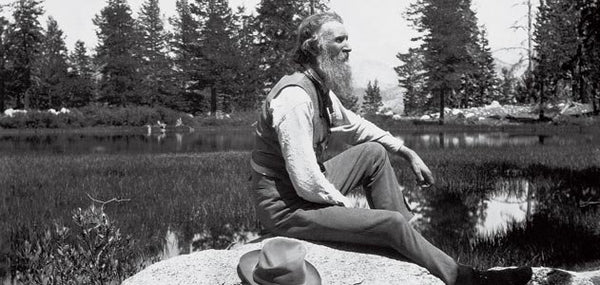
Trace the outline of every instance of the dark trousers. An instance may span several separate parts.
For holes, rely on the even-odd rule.
[[[257,213],[261,222],[267,230],[277,235],[307,240],[345,242],[359,244],[391,247],[413,262],[427,269],[447,284],[454,284],[456,277],[458,265],[453,259],[424,239],[408,222],[412,215],[406,205],[402,192],[386,151],[379,143],[363,143],[347,150],[332,158],[324,163],[327,179],[345,195],[356,186],[362,185],[371,209],[350,208],[312,203],[302,199],[296,193],[289,178],[277,178],[264,176],[254,171],[252,195],[256,202]]]

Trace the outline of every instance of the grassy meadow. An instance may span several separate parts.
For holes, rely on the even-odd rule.
[[[437,176],[437,185],[432,189],[419,190],[409,186],[410,198],[424,201],[425,209],[434,208],[427,214],[430,219],[422,233],[462,263],[475,264],[483,268],[501,265],[507,266],[520,264],[552,266],[580,270],[600,267],[600,161],[600,146],[592,144],[581,144],[573,147],[553,146],[541,146],[500,148],[448,149],[429,150],[422,155]],[[525,225],[514,224],[505,231],[483,238],[473,236],[474,224],[484,211],[481,201],[498,191],[497,182],[503,179],[524,179],[530,183],[532,200],[536,202],[536,209]],[[407,182],[410,176],[401,175]],[[453,219],[448,219],[448,213],[452,213]]]
[[[160,254],[168,230],[176,231],[182,240],[192,240],[195,234],[203,232],[207,235],[195,241],[194,249],[222,248],[229,244],[227,238],[236,229],[255,228],[254,210],[245,188],[249,176],[248,161],[249,153],[226,152],[195,155],[50,155],[42,154],[20,155],[5,155],[0,158],[0,226],[2,230],[0,239],[3,267],[14,266],[15,253],[25,240],[35,240],[44,229],[53,228],[55,224],[72,225],[71,219],[72,211],[77,208],[85,208],[93,203],[88,196],[105,201],[115,198],[131,200],[126,202],[105,204],[105,212],[124,234],[130,235],[137,241],[136,254],[147,257]]]
[[[26,240],[34,243],[40,234],[59,225],[72,226],[73,209],[90,207],[92,198],[105,201],[115,198],[129,200],[106,204],[104,210],[123,235],[130,235],[136,242],[134,253],[149,259],[162,253],[167,232],[174,232],[178,238],[182,253],[209,248],[225,248],[243,231],[258,231],[259,227],[249,195],[249,151],[184,154],[103,154],[63,155],[35,153],[20,155],[2,155],[0,159],[0,262],[6,274],[19,266],[16,253]],[[482,267],[510,265],[544,265],[578,269],[598,268],[600,264],[600,206],[592,202],[600,201],[600,147],[590,142],[574,146],[550,146],[480,147],[465,149],[416,149],[437,177],[437,184],[429,189],[417,189],[412,174],[399,156],[391,156],[400,181],[405,184],[409,200],[418,200],[425,206],[419,211],[428,217],[428,223],[418,227],[423,234],[461,262]],[[537,204],[535,213],[525,225],[516,224],[503,233],[484,238],[474,238],[474,227],[484,211],[481,201],[495,191],[499,178],[524,178],[534,185],[533,198]]]

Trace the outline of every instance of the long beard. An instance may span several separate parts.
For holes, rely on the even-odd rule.
[[[329,89],[333,91],[338,97],[348,98],[352,96],[353,92],[352,81],[352,75],[351,68],[347,60],[347,54],[341,52],[336,56],[331,56],[327,50],[325,50],[317,57],[317,61],[322,72],[325,78],[325,83]]]

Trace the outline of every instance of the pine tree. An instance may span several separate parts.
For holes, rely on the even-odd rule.
[[[175,98],[177,109],[191,113],[199,112],[203,110],[203,100],[199,90],[195,89],[196,84],[194,84],[193,80],[195,68],[199,64],[198,59],[194,55],[194,51],[199,49],[199,41],[200,37],[199,24],[192,14],[190,5],[187,0],[177,0],[176,7],[177,16],[170,19],[171,24],[174,30],[171,39],[171,51],[174,55],[175,71],[175,77],[174,81],[179,91]]]
[[[36,62],[40,55],[40,48],[43,37],[42,28],[38,19],[44,12],[41,6],[41,1],[31,0],[17,0],[14,4],[13,18],[14,22],[9,25],[6,40],[6,45],[8,48],[6,52],[11,67],[8,71],[8,79],[5,83],[8,95],[12,98],[14,105],[18,110],[29,106],[27,99],[35,87],[36,78],[39,72],[36,69]]]
[[[565,96],[564,91],[566,82],[571,82],[575,88],[568,87],[573,91],[577,90],[575,81],[574,80],[577,76],[577,70],[578,62],[581,62],[581,56],[578,52],[579,39],[577,31],[579,23],[579,12],[575,10],[573,1],[559,0],[547,0],[541,2],[538,13],[534,38],[536,55],[534,59],[536,64],[534,72],[541,106],[545,100],[555,100]],[[574,93],[567,95],[575,100]]]
[[[491,101],[500,99],[498,96],[498,78],[495,70],[495,66],[491,51],[487,37],[487,32],[485,27],[481,27],[477,37],[475,59],[475,67],[476,74],[475,78],[477,79],[475,92],[471,95],[474,99],[472,101],[475,106],[479,106],[491,103]]]
[[[87,49],[84,42],[79,39],[75,44],[73,51],[69,56],[69,60],[71,71],[74,74],[81,77],[91,78],[93,74],[92,60],[88,53]]]
[[[39,74],[39,83],[29,97],[30,107],[38,109],[46,109],[50,108],[59,109],[64,106],[65,100],[64,96],[67,78],[67,49],[64,40],[63,31],[58,27],[58,23],[52,17],[48,17],[47,26],[41,46],[41,54],[36,63]]]
[[[7,51],[8,47],[6,42],[7,40],[8,25],[8,21],[2,16],[0,16],[0,112],[4,111],[6,108],[7,92],[5,83],[9,80],[9,76],[6,64],[8,60]],[[2,8],[4,7],[0,6],[0,15],[2,14]]]
[[[161,18],[160,9],[158,0],[146,0],[142,5],[138,19],[141,35],[140,49],[141,48],[142,67],[140,71],[142,78],[142,85],[145,90],[144,95],[144,100],[146,104],[153,105],[166,105],[172,107],[176,106],[173,101],[172,94],[176,92],[173,84],[174,76],[171,68],[172,64],[167,54],[169,37],[167,32],[165,31],[163,22]]]
[[[457,41],[463,50],[459,52],[463,57],[460,63],[458,72],[461,78],[461,86],[457,90],[453,90],[450,102],[450,107],[457,107],[466,108],[475,105],[481,105],[487,100],[484,85],[485,77],[485,67],[483,66],[486,59],[486,54],[481,45],[481,31],[477,25],[477,18],[474,12],[471,8],[471,0],[461,0],[458,5],[459,10],[458,12],[462,18],[458,23],[459,30],[454,32],[461,41]],[[487,54],[492,61],[491,54]]]
[[[465,85],[469,86],[470,82],[465,82],[466,79],[471,79],[470,75],[474,73],[476,68],[473,51],[477,41],[477,30],[476,21],[469,0],[421,0],[412,5],[407,15],[418,32],[422,33],[421,37],[414,40],[422,40],[421,50],[423,51],[425,73],[427,80],[426,89],[439,99],[440,123],[443,122],[444,109],[446,105],[453,106],[459,106],[460,88],[465,89]]]
[[[600,83],[600,73],[597,68],[600,63],[600,55],[599,50],[600,42],[598,38],[600,21],[598,15],[600,3],[596,0],[579,0],[575,1],[559,0],[546,0],[541,2],[538,13],[535,36],[536,48],[535,67],[534,71],[539,104],[543,107],[545,102],[560,99],[568,99],[585,103],[591,101],[597,114]],[[541,112],[539,117],[544,117]],[[543,113],[543,108],[539,109]]]
[[[595,116],[596,115],[600,114],[600,69],[596,67],[600,66],[600,16],[600,1],[596,0],[587,0],[583,1],[577,1],[581,12],[581,19],[580,34],[582,38],[582,55],[586,73],[585,82],[589,90]]]
[[[302,20],[311,13],[311,7],[314,7],[314,11],[321,11],[327,9],[327,5],[323,1],[317,0],[308,1],[304,0],[261,0],[257,8],[257,13],[255,25],[255,29],[257,36],[256,43],[261,60],[260,64],[264,71],[262,81],[268,89],[273,86],[283,75],[291,73],[296,69],[290,58],[296,39],[296,30]]]
[[[430,102],[431,98],[425,90],[426,81],[425,72],[423,65],[423,55],[421,50],[416,48],[410,48],[407,53],[398,53],[396,57],[403,63],[399,66],[395,67],[395,70],[399,78],[399,86],[405,90],[403,98],[404,108],[404,113],[411,115],[417,114],[425,110],[428,102]]]
[[[96,58],[100,67],[101,77],[99,84],[100,101],[112,105],[124,106],[132,104],[137,105],[144,103],[140,88],[141,82],[139,71],[141,67],[141,61],[139,57],[138,41],[140,37],[136,27],[135,21],[131,15],[131,9],[125,0],[108,0],[107,4],[95,18],[93,21],[98,28],[97,33],[99,45],[95,48],[97,53]]]
[[[521,64],[517,63],[509,68],[505,67],[501,68],[500,78],[498,84],[498,102],[504,104],[517,103],[517,90],[519,82],[518,78],[515,75],[516,68]]]
[[[234,91],[231,87],[231,83],[235,81],[237,76],[236,68],[239,63],[240,53],[236,42],[234,33],[235,31],[233,14],[226,0],[211,0],[209,1],[197,1],[194,13],[199,17],[201,25],[201,30],[200,41],[194,51],[194,55],[199,61],[196,71],[193,76],[193,80],[196,82],[199,89],[208,88],[210,91],[210,109],[211,113],[215,114],[221,104],[220,110],[227,112],[231,110],[231,96]]]
[[[172,51],[174,52],[176,61],[179,67],[190,60],[192,57],[192,46],[197,45],[197,42],[200,36],[199,31],[199,25],[198,21],[194,19],[190,5],[187,0],[177,0],[176,7],[177,16],[170,19],[170,23],[174,28],[174,32],[171,38],[172,42],[171,43]]]
[[[376,114],[383,105],[380,91],[380,87],[378,85],[378,81],[375,79],[373,82],[369,81],[364,95],[361,109],[363,114],[372,115]]]
[[[73,107],[81,107],[86,105],[93,101],[94,97],[94,89],[92,60],[87,53],[87,49],[83,41],[77,41],[73,51],[69,57],[69,66],[70,70],[69,75],[68,86],[66,89],[66,101],[68,106]]]
[[[232,85],[234,95],[232,102],[234,108],[242,110],[255,110],[261,98],[263,83],[260,79],[260,75],[262,71],[260,68],[260,55],[254,44],[253,28],[252,24],[255,20],[254,15],[247,14],[244,7],[239,7],[234,16],[236,29],[235,36],[235,40],[239,48],[238,75],[235,81]]]

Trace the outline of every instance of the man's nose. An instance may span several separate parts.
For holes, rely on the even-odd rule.
[[[350,53],[352,50],[352,49],[349,43],[346,41],[345,45],[343,46],[342,51],[346,53]]]

